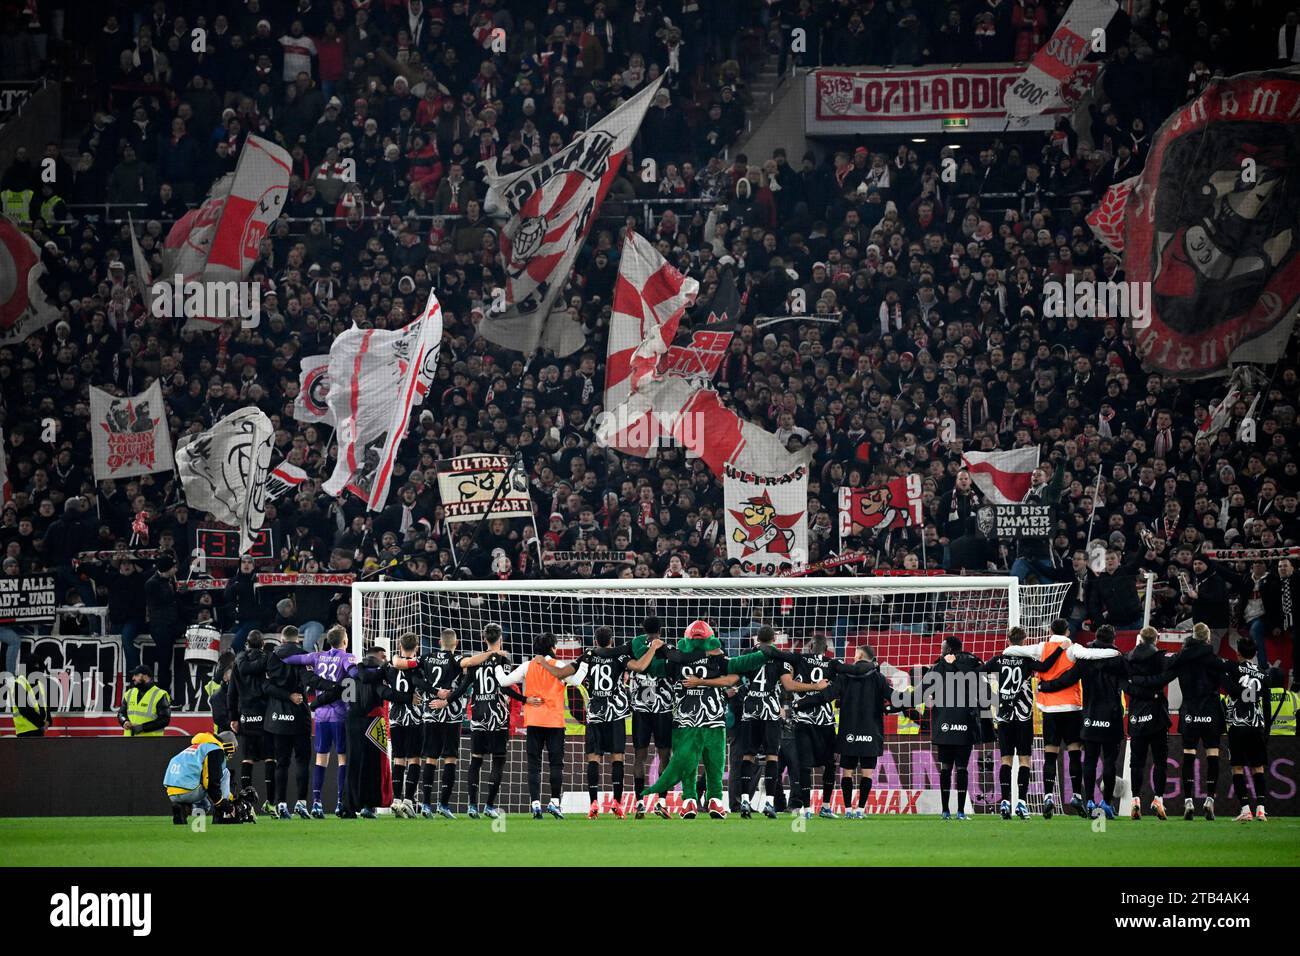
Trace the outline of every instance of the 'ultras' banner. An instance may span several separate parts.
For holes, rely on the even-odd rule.
[[[90,408],[94,472],[96,480],[113,479],[169,471],[175,467],[165,405],[160,382],[156,381],[148,390],[134,397],[118,397],[95,387],[90,386]]]
[[[806,113],[806,132],[811,135],[852,135],[858,133],[938,133],[943,127],[943,120],[959,121],[968,132],[1000,132],[1006,127],[1010,89],[1020,81],[1027,68],[1021,65],[991,65],[983,66],[931,66],[913,69],[824,69],[811,71],[807,78]],[[1051,130],[1056,116],[1069,111],[1064,104],[1056,104],[1029,118],[1024,129]]]
[[[492,454],[469,454],[437,461],[439,491],[447,523],[454,523],[474,520],[484,517],[531,517],[533,512],[526,474],[513,466],[511,456]]]
[[[585,346],[584,328],[563,310],[552,311],[604,198],[620,170],[646,112],[665,79],[660,77],[544,162],[504,175],[497,172],[495,157],[482,164],[488,186],[485,209],[490,216],[507,218],[500,235],[500,247],[507,273],[505,312],[490,311],[480,324],[479,333],[490,342],[531,356],[540,346],[563,358]]]
[[[873,533],[889,529],[913,526],[922,524],[922,481],[918,474],[909,474],[881,486],[866,488],[840,487],[839,492],[839,531],[842,538],[867,529]]]
[[[1195,100],[1181,107],[1156,132],[1143,172],[1128,197],[1125,210],[1124,268],[1128,282],[1150,282],[1151,302],[1146,318],[1131,321],[1138,353],[1148,367],[1173,376],[1192,378],[1224,373],[1231,363],[1273,364],[1282,356],[1300,305],[1300,188],[1296,172],[1300,146],[1300,68],[1244,74],[1212,82]]]
[[[1067,103],[1072,106],[1084,91],[1071,89],[1077,78],[1089,87],[1096,79],[1097,69],[1095,65],[1080,74],[1085,59],[1093,48],[1093,33],[1106,27],[1117,10],[1114,0],[1074,0],[1052,36],[1035,54],[1028,68],[1006,95],[1007,115],[1023,119],[1040,113],[1049,108]]]
[[[236,169],[213,185],[204,204],[179,219],[169,232],[164,243],[164,276],[181,275],[185,281],[226,282],[244,280],[260,254],[260,243],[280,215],[287,198],[293,158],[281,146],[251,134],[242,148]],[[226,321],[226,317],[188,315],[187,329],[214,330]]]
[[[760,475],[725,465],[723,470],[728,558],[739,560],[745,573],[753,575],[773,575],[786,570],[797,570],[807,563],[809,539],[807,513],[808,467],[803,464],[786,473],[774,476]]]

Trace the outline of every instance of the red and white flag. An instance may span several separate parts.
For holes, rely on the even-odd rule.
[[[688,456],[702,459],[715,475],[722,476],[724,466],[768,476],[788,473],[811,460],[811,449],[806,448],[794,453],[787,451],[774,434],[741,418],[723,403],[719,395],[707,386],[671,375],[645,383],[616,408],[601,415],[595,433],[599,444],[624,453],[642,456],[668,439],[687,450]]]
[[[173,470],[174,464],[171,439],[161,382],[156,380],[148,390],[136,396],[116,396],[93,386],[89,390],[93,469],[96,480],[123,478]]]
[[[40,260],[40,251],[35,242],[6,217],[0,215],[0,345],[20,343],[33,333],[57,321],[62,313],[49,303],[38,282],[47,272]]]
[[[397,449],[406,432],[412,409],[423,401],[435,376],[443,329],[442,311],[436,296],[432,291],[422,315],[400,331],[352,328],[336,338],[330,350],[328,402],[337,425],[338,456],[333,473],[322,487],[328,495],[337,495],[346,489],[366,501],[369,510],[382,510],[392,478]]]
[[[604,409],[616,408],[644,381],[653,376],[661,356],[667,354],[686,308],[698,292],[699,282],[683,275],[666,260],[650,242],[635,231],[628,231],[623,247],[613,298],[608,344]]]
[[[289,492],[296,492],[297,488],[307,479],[307,473],[302,469],[286,461],[281,462],[269,472],[267,482],[267,500],[273,502]]]
[[[182,276],[182,281],[227,282],[245,279],[259,255],[260,243],[280,214],[287,200],[292,164],[290,153],[272,142],[250,134],[241,152],[236,169],[213,185],[205,202],[197,209],[186,214],[170,230],[164,242],[165,276]],[[224,324],[228,317],[187,315],[186,329],[212,330]]]
[[[973,481],[984,495],[986,502],[996,504],[1015,504],[1023,501],[1030,487],[1032,474],[1039,462],[1040,450],[1037,446],[1004,451],[988,452],[969,451],[962,454],[963,465],[971,475]]]
[[[328,400],[329,388],[329,370],[330,354],[303,357],[300,363],[299,390],[294,402],[293,416],[297,421],[305,423],[319,422],[333,426],[334,421]]]
[[[601,203],[618,174],[650,104],[664,81],[662,76],[544,162],[503,175],[497,172],[495,157],[482,163],[488,188],[485,210],[489,216],[506,218],[500,234],[500,249],[507,273],[505,310],[489,311],[478,327],[481,335],[490,342],[531,356],[541,347],[562,358],[583,348],[587,339],[581,323],[573,321],[566,309],[552,309],[566,284],[577,255],[596,218]]]
[[[1008,118],[1014,119],[1035,116],[1069,101],[1077,101],[1080,91],[1071,87],[1081,70],[1089,81],[1095,81],[1096,69],[1083,62],[1092,50],[1093,30],[1104,29],[1118,10],[1115,0],[1074,0],[1051,37],[1036,53],[1021,77],[1007,90],[1004,101]]]

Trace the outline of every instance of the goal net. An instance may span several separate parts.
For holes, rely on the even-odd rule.
[[[558,638],[557,658],[574,658],[591,645],[598,626],[613,627],[616,644],[633,640],[648,616],[660,618],[665,640],[673,644],[695,618],[709,621],[729,656],[752,650],[760,626],[773,625],[779,647],[798,651],[813,636],[824,636],[836,658],[851,660],[856,646],[870,643],[897,692],[920,686],[924,670],[938,659],[945,638],[960,637],[965,648],[984,660],[1004,647],[1009,626],[1024,626],[1032,643],[1043,640],[1060,610],[1068,584],[1020,585],[1014,577],[911,576],[862,578],[692,579],[589,581],[364,582],[353,585],[353,614],[362,650],[379,644],[392,651],[400,634],[415,632],[425,652],[434,648],[444,627],[456,629],[463,654],[483,650],[482,631],[489,622],[502,625],[505,648],[514,663],[531,658],[533,638],[548,631]],[[919,722],[891,715],[886,721],[886,752],[879,763],[867,812],[939,812],[939,768],[930,743],[928,718],[922,709]],[[975,747],[970,764],[970,801],[976,813],[996,809],[998,762],[990,721],[995,697],[991,690],[982,697],[986,742]],[[588,804],[582,724],[571,712],[580,701],[571,695],[566,706],[565,810],[586,811]],[[529,802],[523,725],[515,703],[507,769],[497,806],[510,811],[526,811]],[[1036,726],[1030,798],[1036,808],[1043,802],[1041,728]],[[628,720],[625,808],[634,803],[632,734]],[[821,807],[821,773],[813,777],[813,810]],[[453,801],[459,811],[466,803],[463,771]],[[646,777],[653,782],[660,766],[652,747]],[[602,775],[602,806],[611,801],[608,769]],[[732,793],[736,765],[728,754],[727,788]],[[469,732],[462,734],[462,765],[469,762]],[[842,802],[837,786],[831,799],[837,812]]]

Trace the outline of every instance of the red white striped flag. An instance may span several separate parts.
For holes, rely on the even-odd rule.
[[[613,300],[607,354],[604,409],[614,409],[655,372],[660,357],[668,351],[685,310],[698,292],[699,282],[683,275],[663,258],[655,247],[637,232],[629,231],[623,246]]]
[[[1037,446],[988,453],[972,451],[963,453],[963,465],[971,475],[972,479],[989,503],[1008,504],[1019,503],[1023,501],[1030,487],[1032,474],[1039,462],[1040,450]]]

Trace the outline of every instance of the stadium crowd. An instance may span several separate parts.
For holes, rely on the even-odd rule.
[[[267,510],[280,571],[380,571],[396,576],[728,576],[721,481],[675,448],[647,460],[604,453],[590,431],[602,399],[605,338],[623,228],[644,229],[670,261],[701,282],[700,315],[705,315],[728,257],[745,295],[745,311],[715,384],[740,413],[815,456],[808,504],[813,562],[841,549],[867,551],[866,563],[836,573],[902,566],[913,554],[928,567],[1074,581],[1065,609],[1074,624],[1140,624],[1139,571],[1156,572],[1155,623],[1199,621],[1295,634],[1287,560],[1249,565],[1204,560],[1202,548],[1284,547],[1300,540],[1296,339],[1263,388],[1255,443],[1236,440],[1251,393],[1211,441],[1197,435],[1224,386],[1147,374],[1119,321],[1043,316],[1044,282],[1124,278],[1118,260],[1094,239],[1084,217],[1106,186],[1140,171],[1158,123],[1215,75],[1300,58],[1294,34],[1262,0],[1141,2],[1112,22],[1102,105],[1084,135],[1063,118],[1052,132],[962,143],[826,143],[827,151],[749,157],[732,147],[747,125],[757,63],[774,56],[785,71],[792,29],[807,29],[810,47],[793,62],[872,64],[1027,59],[1066,8],[1033,0],[711,3],[676,0],[213,2],[197,15],[165,0],[136,12],[113,2],[62,19],[62,38],[51,34],[52,4],[37,1],[0,23],[0,78],[48,74],[71,88],[71,122],[83,125],[75,163],[50,144],[57,181],[42,183],[39,157],[22,152],[0,175],[0,199],[43,248],[47,290],[63,320],[0,350],[0,393],[11,496],[0,519],[5,575],[53,568],[70,603],[108,603],[114,632],[139,618],[149,566],[93,571],[75,560],[80,551],[124,546],[143,512],[151,545],[173,549],[183,578],[203,516],[188,511],[171,473],[96,485],[91,473],[88,384],[134,395],[161,378],[175,440],[251,403],[275,422],[275,451],[312,477]],[[504,282],[495,225],[483,215],[482,159],[510,169],[540,161],[664,71],[671,71],[563,296],[588,329],[588,347],[567,358],[502,352],[475,334],[492,290]],[[351,322],[396,329],[416,315],[432,285],[447,325],[437,386],[413,420],[387,507],[378,513],[318,493],[335,451],[329,429],[292,418],[301,357],[323,353]],[[249,132],[281,142],[294,155],[292,197],[252,274],[264,290],[260,325],[196,334],[151,314],[133,279],[125,210],[130,208],[156,275],[165,230],[235,163]],[[434,462],[470,450],[519,452],[530,474],[542,550],[633,550],[636,563],[541,566],[527,521],[444,524]],[[978,494],[960,474],[960,452],[1039,445],[1058,528],[1052,540],[1009,548],[986,541],[976,525]],[[260,600],[246,562],[225,591],[177,603],[186,624],[207,605],[226,631],[347,624],[346,595],[305,588],[289,603]],[[924,476],[926,526],[883,536],[836,536],[837,488],[874,485],[911,472]],[[799,289],[820,320],[756,326],[756,317],[785,315]],[[1110,549],[1104,574],[1088,569],[1088,532]],[[633,164],[648,154],[661,174],[646,183]],[[946,157],[958,160],[956,183],[940,175]],[[58,420],[55,442],[42,440],[42,421]],[[204,52],[192,50],[194,28],[206,29]]]

